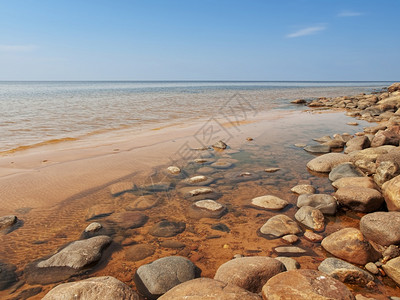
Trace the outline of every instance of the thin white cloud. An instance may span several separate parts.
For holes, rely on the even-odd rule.
[[[10,45],[0,44],[0,51],[3,52],[29,52],[37,49],[38,47],[35,45]]]
[[[350,11],[346,10],[341,12],[336,16],[341,17],[355,17],[363,15],[365,13],[360,12]]]
[[[326,29],[326,27],[324,26],[311,26],[313,27],[308,27],[286,35],[287,38],[292,38],[304,36],[312,35],[317,33]]]

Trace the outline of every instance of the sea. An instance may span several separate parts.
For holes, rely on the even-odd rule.
[[[290,100],[298,98],[311,99],[323,96],[339,96],[378,91],[394,82],[370,81],[366,82],[356,81],[352,82],[294,81],[99,81],[64,81],[18,82],[4,81],[0,83],[0,154],[9,153],[46,144],[70,140],[82,139],[89,135],[99,134],[109,131],[131,128],[139,131],[178,122],[189,122],[196,119],[207,118],[233,97],[238,96],[246,100],[252,110],[263,111],[274,109],[291,109]]]

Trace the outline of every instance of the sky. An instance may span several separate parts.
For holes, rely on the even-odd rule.
[[[305,80],[365,80],[400,81],[400,41],[399,0],[226,0],[0,0],[0,80]]]

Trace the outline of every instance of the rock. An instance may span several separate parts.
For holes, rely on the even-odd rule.
[[[323,240],[323,236],[307,230],[304,234],[304,238],[307,240],[311,242],[318,243],[316,242],[321,242]]]
[[[369,262],[374,262],[381,256],[364,237],[361,232],[357,229],[353,228],[344,228],[324,238],[321,244],[324,249],[333,255],[346,261],[360,265],[364,265]]]
[[[199,176],[194,176],[183,180],[182,182],[187,185],[199,186],[203,185],[205,186],[211,184],[214,180],[215,179],[202,175],[197,175]]]
[[[335,166],[345,162],[348,162],[350,159],[350,157],[344,154],[338,153],[329,153],[317,157],[313,159],[307,163],[307,167],[311,170],[317,172],[322,172],[326,173],[331,171]]]
[[[400,212],[376,212],[365,215],[361,218],[360,223],[360,229],[364,236],[368,239],[374,241],[374,242],[383,246],[387,246],[400,243]]]
[[[90,233],[99,231],[103,226],[100,223],[94,222],[90,224],[86,227],[85,232],[89,232]]]
[[[313,186],[306,184],[299,184],[301,185],[297,185],[290,190],[295,193],[300,195],[303,194],[314,194],[316,190],[315,189]]]
[[[317,138],[313,138],[314,141],[321,143],[328,142],[332,140],[333,139],[329,136],[322,136],[324,137]]]
[[[95,277],[74,282],[60,284],[48,292],[43,298],[43,300],[79,299],[91,300],[104,299],[114,299],[135,300],[139,300],[139,296],[128,286],[115,278],[110,276],[103,276],[101,277]]]
[[[269,280],[264,286],[262,290],[263,299],[294,299],[299,300],[322,299],[352,300],[354,297],[349,289],[341,282],[321,272],[313,270],[302,269],[300,270],[292,270],[278,274]]]
[[[370,147],[370,140],[365,136],[357,136],[355,137],[354,137],[348,141],[347,140],[346,146],[345,153],[349,153],[360,150]]]
[[[325,227],[324,220],[324,216],[321,211],[316,208],[309,206],[303,206],[296,212],[295,217],[295,219],[299,222],[308,227],[316,231],[323,231]]]
[[[147,184],[140,186],[140,190],[141,190],[152,193],[161,192],[166,192],[172,189],[173,187],[173,185],[169,182],[152,182],[149,184]]]
[[[385,264],[382,267],[386,274],[399,285],[400,285],[400,257],[398,257],[390,260]]]
[[[171,237],[183,232],[186,228],[186,224],[183,222],[173,222],[166,220],[162,220],[154,225],[149,231],[149,234],[159,237]]]
[[[394,149],[396,149],[396,147],[391,145],[387,145],[379,147],[363,149],[363,150],[352,152],[349,156],[351,162],[355,163],[359,160],[362,160],[370,162],[375,162],[380,155],[385,154],[386,154]]]
[[[369,272],[375,275],[378,275],[380,273],[378,268],[374,263],[370,262],[365,265],[365,269]]]
[[[378,131],[373,139],[371,143],[371,147],[377,147],[385,145],[390,145],[399,146],[400,136],[400,135],[394,132],[386,130],[387,131]]]
[[[16,223],[18,219],[15,215],[7,215],[9,216],[4,216],[0,217],[0,230],[10,227]]]
[[[284,264],[279,261],[269,257],[257,256],[247,257],[234,259],[223,264],[217,269],[214,279],[215,279],[228,284],[233,284],[254,293],[259,293],[266,282],[272,277],[281,272],[287,271]]]
[[[335,196],[339,203],[355,211],[364,212],[366,213],[375,211],[383,204],[384,200],[380,192],[374,189],[352,186],[348,186],[340,188],[336,191]]]
[[[215,173],[217,171],[214,168],[210,167],[201,167],[203,168],[199,168],[197,171],[197,173],[201,174],[205,174],[206,175]]]
[[[386,263],[389,260],[397,257],[400,256],[400,250],[398,246],[394,245],[391,245],[385,249],[382,254],[383,256],[382,262]]]
[[[301,148],[303,148],[307,146],[307,145],[303,143],[297,143],[293,145],[296,147]]]
[[[263,170],[268,173],[272,173],[276,172],[280,170],[280,168],[279,168],[269,167],[271,168],[267,168]]]
[[[380,162],[380,163],[376,170],[376,174],[374,174],[374,181],[380,186],[381,186],[387,181],[388,181],[393,178],[399,174],[399,166],[396,162],[390,161],[382,161],[384,162]]]
[[[354,162],[354,165],[360,169],[364,174],[368,176],[373,174],[376,173],[376,163],[369,161],[361,159]]]
[[[96,204],[98,205],[94,205],[89,208],[86,216],[86,220],[88,220],[100,218],[111,215],[115,210],[114,206],[110,204]]]
[[[0,291],[4,290],[8,288],[16,282],[18,281],[16,273],[15,274],[16,267],[12,265],[4,263],[0,261]]]
[[[213,148],[221,149],[223,150],[227,148],[227,144],[220,140],[220,141],[217,142],[212,145]]]
[[[43,288],[41,287],[36,287],[32,288],[29,288],[22,291],[16,296],[13,298],[10,299],[14,300],[25,300],[37,295],[43,291]],[[13,288],[14,290],[14,287]]]
[[[266,195],[264,196],[256,197],[251,200],[251,204],[257,208],[267,209],[272,210],[280,210],[287,206],[288,202],[287,201],[275,196],[270,195]]]
[[[356,186],[361,188],[378,189],[378,187],[375,183],[373,179],[369,177],[345,177],[337,180],[332,183],[333,186],[338,189],[341,188],[351,186]]]
[[[229,284],[224,283],[219,281],[208,278],[197,278],[183,283],[178,285],[171,289],[159,298],[159,300],[186,300],[190,299],[197,300],[205,299],[214,300],[262,300],[261,297],[256,294],[250,292],[235,285]]]
[[[233,163],[229,161],[222,159],[220,159],[210,165],[210,167],[217,169],[228,169],[232,167],[233,165]]]
[[[351,163],[342,163],[344,164],[340,164],[333,168],[329,174],[329,178],[331,181],[335,181],[342,178],[349,177],[362,177],[363,173],[355,166]]]
[[[129,203],[125,207],[126,210],[141,211],[149,209],[158,205],[160,201],[160,199],[153,195],[145,195],[137,197],[133,195],[131,196],[133,196]],[[122,195],[126,197],[127,194]]]
[[[125,212],[115,213],[110,217],[106,220],[117,224],[120,227],[124,229],[130,229],[142,227],[147,221],[148,220],[148,216],[144,215],[143,213],[134,211],[131,212],[127,211],[129,212]]]
[[[396,91],[400,90],[400,83],[394,83],[388,87],[388,92],[392,93]]]
[[[305,254],[307,251],[299,247],[293,246],[280,246],[278,247],[277,247],[273,250],[279,255],[298,255]]]
[[[298,197],[297,203],[297,207],[301,208],[303,206],[310,206],[318,209],[324,214],[330,215],[334,215],[336,213],[337,205],[336,200],[331,196],[327,194],[303,194]]]
[[[140,266],[137,270],[134,276],[134,282],[139,293],[150,299],[156,299],[161,295],[165,293],[172,288],[184,282],[194,279],[198,274],[198,269],[191,261],[186,258],[177,256],[170,256],[156,260],[151,263]]]
[[[305,104],[306,102],[306,100],[302,99],[297,99],[293,100],[289,103],[296,104]]]
[[[339,259],[335,258],[327,258],[319,265],[318,270],[325,273],[338,280],[345,283],[355,284],[364,286],[369,282],[374,280],[373,276],[367,272],[349,263]]]
[[[275,259],[283,263],[287,271],[291,270],[295,270],[300,268],[300,264],[294,259],[289,257],[285,257],[281,256],[283,257],[276,257]]]
[[[186,246],[185,244],[179,241],[175,240],[163,240],[165,241],[161,241],[160,246],[166,248],[176,249],[183,248]]]
[[[146,244],[137,244],[132,246],[131,246],[125,250],[125,258],[129,261],[139,261],[151,256],[155,253],[155,249],[153,246]]]
[[[353,126],[357,126],[360,124],[356,122],[349,122],[345,124],[347,124],[348,125]]]
[[[212,229],[220,231],[229,233],[230,231],[229,227],[222,223],[219,223],[211,226]]]
[[[293,234],[288,234],[290,235],[286,235],[282,237],[282,240],[287,243],[289,244],[293,244],[297,242],[299,240],[298,236],[297,236]]]
[[[260,228],[260,233],[264,235],[268,238],[278,238],[285,235],[290,234],[296,234],[301,233],[301,229],[294,220],[285,215],[280,214],[272,217]]]
[[[181,173],[181,169],[179,167],[175,166],[169,166],[167,169],[168,172],[173,175],[176,175]]]
[[[26,280],[30,284],[45,284],[57,282],[68,278],[81,272],[85,267],[93,264],[100,260],[103,250],[111,243],[112,239],[107,236],[97,236],[84,240],[75,241],[71,243],[64,248],[60,250],[55,254],[46,259],[39,260],[28,265],[25,269]]]
[[[206,200],[201,200],[194,203],[189,207],[188,212],[188,216],[189,216],[196,219],[207,218],[219,218],[223,216],[227,211],[225,206],[213,200],[208,199]]]
[[[178,191],[183,195],[184,198],[192,201],[196,201],[200,200],[209,199],[215,200],[219,197],[218,193],[212,188],[203,186],[199,187],[193,188],[195,187],[188,187],[182,188]]]
[[[382,189],[383,195],[389,211],[400,211],[400,175],[386,182],[382,185]]]
[[[308,145],[305,147],[303,149],[308,152],[313,153],[329,153],[331,148],[327,145],[320,144],[318,145]]]
[[[116,196],[118,195],[134,189],[134,184],[131,182],[119,182],[114,184],[109,187],[110,189],[111,195]]]
[[[330,147],[330,149],[339,149],[344,147],[345,143],[343,140],[337,139],[333,139],[329,141],[322,144],[322,145],[326,145]]]

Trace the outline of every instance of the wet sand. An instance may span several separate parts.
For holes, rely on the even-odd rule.
[[[112,224],[114,244],[108,249],[101,263],[89,274],[78,278],[106,275],[113,276],[135,288],[132,277],[139,266],[169,255],[184,255],[201,268],[203,277],[213,277],[217,268],[236,254],[277,256],[273,248],[284,244],[281,239],[268,240],[258,235],[258,231],[268,218],[278,213],[249,207],[250,200],[258,195],[271,194],[287,200],[291,205],[281,213],[294,217],[297,196],[290,192],[291,188],[301,182],[310,183],[317,188],[317,193],[332,193],[333,189],[327,177],[320,174],[311,174],[306,167],[306,163],[315,156],[293,145],[297,143],[309,143],[312,138],[337,133],[361,131],[363,126],[368,126],[368,122],[358,121],[359,126],[346,125],[352,118],[346,117],[343,112],[315,113],[295,109],[291,110],[260,113],[247,120],[237,120],[233,124],[222,120],[204,120],[189,124],[179,124],[139,133],[129,132],[108,133],[82,140],[46,146],[12,154],[0,158],[0,197],[4,204],[0,209],[0,215],[16,214],[24,225],[9,233],[0,235],[0,255],[3,261],[16,265],[18,271],[22,271],[27,263],[52,253],[64,244],[78,239],[86,226],[92,222],[87,220],[89,209],[95,205],[112,206],[116,213],[124,211],[129,202],[121,196],[114,197],[110,194],[109,185],[119,181],[130,181],[139,186],[162,181],[172,182],[177,187],[167,192],[157,192],[152,195],[160,199],[160,204],[143,212],[150,218],[142,228],[124,230]],[[189,176],[198,175],[198,169],[208,165],[191,162],[200,155],[209,156],[210,162],[223,158],[235,163],[230,169],[216,169],[209,176],[216,180],[210,186],[218,190],[222,196],[217,201],[227,206],[229,212],[220,219],[194,219],[188,216],[187,210],[191,203],[178,193],[181,178],[167,177],[164,169],[174,162]],[[308,250],[308,254],[296,257],[302,268],[316,269],[319,263],[329,255],[320,246],[301,238],[297,245]],[[157,238],[148,234],[149,228],[162,219],[186,222],[186,230],[174,238]],[[341,212],[336,217],[329,217],[323,237],[343,227],[357,227],[362,214]],[[149,244],[155,247],[155,254],[137,262],[128,261],[125,257],[125,250],[133,244]],[[382,295],[400,296],[400,290],[390,280],[385,286],[380,285],[374,290],[353,287],[356,291],[386,300]],[[201,146],[205,141],[214,142],[220,138],[227,140],[229,147],[226,151],[211,151],[189,150]],[[182,249],[168,249],[160,246],[161,240],[179,240],[187,246]],[[9,295],[11,289],[0,292],[0,298],[11,298],[30,286],[26,284],[13,294]],[[220,131],[209,140],[204,137],[211,123]],[[213,230],[211,226],[222,222],[230,228],[230,233]],[[237,174],[247,172],[254,175],[253,180],[237,179]],[[43,286],[43,292],[29,299],[39,299],[56,284]],[[264,168],[280,167],[277,173],[265,173]],[[105,217],[96,220],[101,223],[108,221]]]

